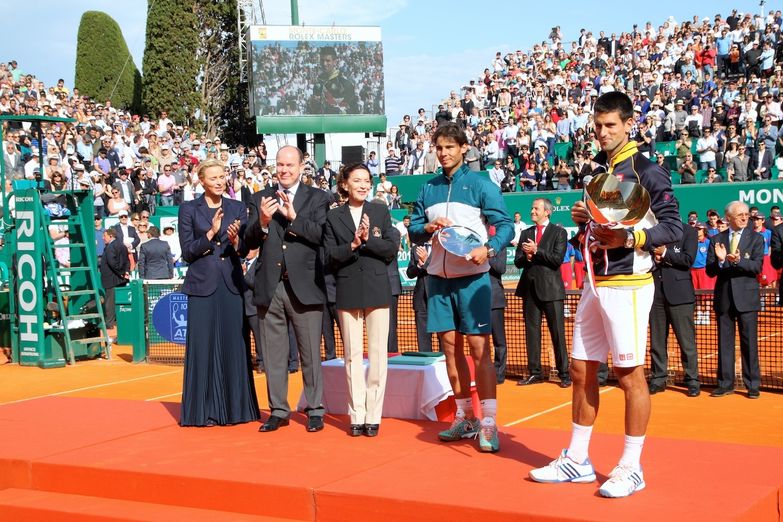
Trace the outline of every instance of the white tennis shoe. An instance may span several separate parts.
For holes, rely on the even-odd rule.
[[[633,468],[625,465],[618,465],[612,471],[609,476],[610,478],[600,487],[599,492],[603,497],[618,498],[625,497],[630,495],[645,488],[645,484],[642,470]]]
[[[581,465],[567,456],[567,449],[563,449],[559,457],[546,466],[531,470],[528,474],[533,481],[544,483],[560,483],[564,482],[587,483],[595,481],[596,477],[594,469],[588,457]]]

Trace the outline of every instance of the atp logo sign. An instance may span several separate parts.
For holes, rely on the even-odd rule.
[[[188,296],[177,292],[173,292],[162,297],[156,304],[153,310],[152,319],[153,325],[160,336],[176,344],[185,344],[187,336]]]

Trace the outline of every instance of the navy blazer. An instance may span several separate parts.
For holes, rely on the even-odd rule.
[[[727,261],[721,267],[715,252],[715,243],[723,243],[728,251],[730,243],[729,229],[711,237],[707,258],[706,272],[709,277],[717,277],[714,290],[714,309],[719,314],[728,313],[732,302],[739,313],[760,311],[760,287],[757,277],[761,271],[764,254],[764,237],[753,230],[750,225],[742,230],[738,247],[740,254],[740,259],[735,266]]]
[[[320,255],[320,249],[323,239],[323,228],[329,206],[329,196],[325,191],[299,183],[293,202],[296,218],[293,222],[289,222],[278,212],[273,216],[266,233],[261,229],[259,208],[263,197],[277,197],[277,186],[269,187],[260,192],[255,193],[247,203],[249,215],[245,239],[249,248],[260,248],[259,260],[261,264],[256,273],[254,300],[255,304],[264,308],[269,307],[276,288],[281,280],[284,265],[288,274],[290,286],[297,300],[305,306],[323,305],[326,301],[324,277]]]
[[[240,258],[245,256],[248,250],[242,239],[247,223],[247,211],[244,203],[223,197],[223,209],[224,213],[219,234],[215,235],[211,241],[205,236],[212,226],[212,219],[206,200],[203,195],[196,199],[183,203],[179,208],[178,219],[180,244],[183,258],[189,265],[184,281],[182,292],[188,295],[199,296],[208,296],[215,292],[217,285],[216,276],[221,275],[230,292],[240,295],[244,289],[244,280]],[[228,238],[227,227],[236,219],[240,220],[239,253],[235,250]]]
[[[367,214],[370,221],[369,239],[359,248],[353,251],[350,245],[355,235],[356,228],[347,203],[328,212],[324,240],[326,259],[335,271],[337,287],[336,308],[344,310],[390,306],[392,294],[388,266],[396,257],[399,247],[399,232],[392,226],[389,209],[381,203],[364,202],[362,214]]]

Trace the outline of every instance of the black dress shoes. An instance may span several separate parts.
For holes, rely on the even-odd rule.
[[[559,385],[562,388],[569,388],[572,384],[572,382],[570,378],[561,378]]]
[[[750,399],[759,399],[760,397],[760,393],[758,389],[749,389],[747,393],[747,397]]]
[[[517,386],[522,386],[535,384],[542,383],[543,381],[542,377],[537,375],[530,375],[529,377],[523,380],[517,382]]]
[[[734,393],[734,389],[730,388],[718,387],[711,392],[710,396],[713,397],[721,397],[729,395]]]
[[[655,395],[653,394],[661,393],[666,391],[666,386],[661,384],[650,383],[648,389],[649,387],[649,391],[650,395]]]
[[[365,424],[364,427],[364,435],[368,437],[374,437],[378,435],[379,431],[379,424]]]
[[[258,431],[261,432],[269,432],[276,431],[280,427],[289,425],[289,419],[283,418],[276,416],[271,416],[266,422],[262,424]]]
[[[321,431],[324,427],[323,417],[321,416],[312,415],[308,419],[307,426],[306,428],[308,432],[314,432]]]
[[[350,426],[349,433],[352,437],[356,437],[361,436],[364,432],[364,425],[362,424],[351,424]]]
[[[687,392],[687,396],[690,397],[698,397],[700,394],[700,387],[697,385],[690,385],[692,386],[688,386]]]

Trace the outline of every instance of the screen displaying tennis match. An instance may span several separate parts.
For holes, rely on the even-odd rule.
[[[380,27],[312,26],[252,26],[248,32],[251,74],[250,86],[252,107],[259,131],[264,133],[285,132],[360,132],[383,131],[386,127],[384,95],[383,51]]]

